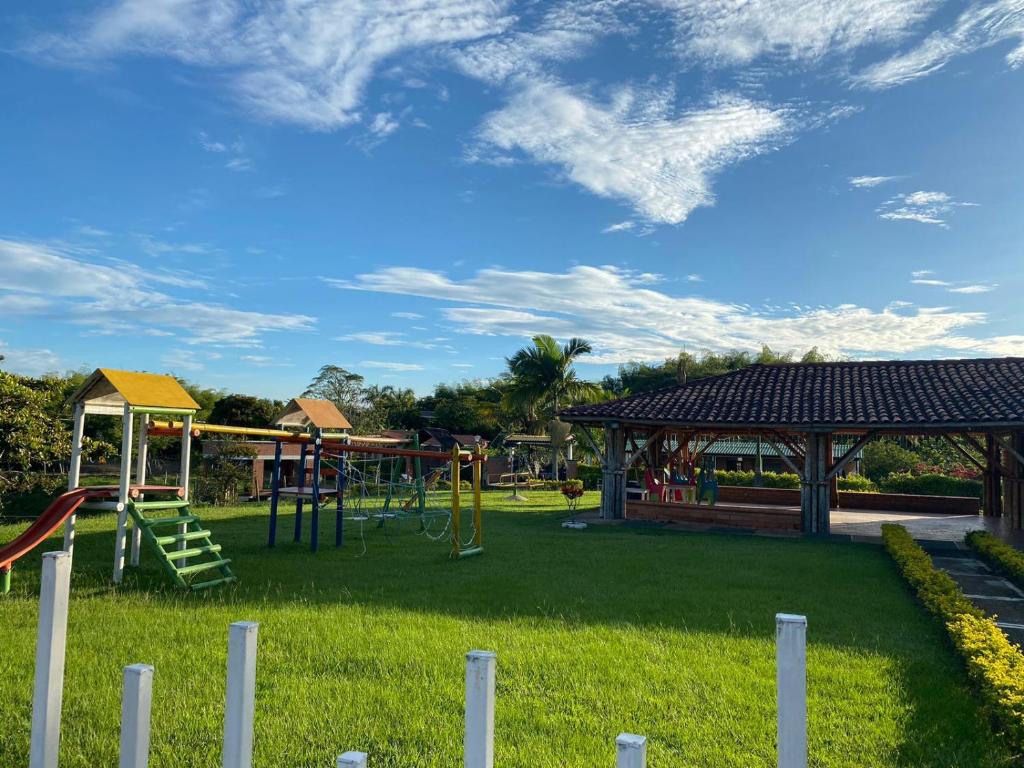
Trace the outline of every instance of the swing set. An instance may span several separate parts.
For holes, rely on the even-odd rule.
[[[278,515],[281,498],[295,498],[293,542],[301,542],[306,503],[310,510],[310,549],[315,552],[319,548],[320,511],[333,496],[335,503],[335,547],[345,544],[346,525],[356,525],[364,553],[366,548],[365,525],[374,524],[386,534],[392,528],[401,529],[403,523],[411,522],[417,526],[417,533],[433,541],[449,538],[452,558],[463,558],[483,553],[481,500],[483,453],[463,451],[456,444],[450,454],[419,449],[417,440],[412,449],[398,449],[351,442],[349,438],[328,438],[315,434],[276,438],[271,488],[268,546],[276,546]],[[300,443],[299,467],[295,486],[282,486],[282,444]],[[468,540],[462,539],[462,469],[471,466],[472,515]],[[321,482],[330,475],[337,480],[332,487]],[[312,467],[308,484],[306,466],[311,453]],[[424,462],[438,465],[425,473]]]

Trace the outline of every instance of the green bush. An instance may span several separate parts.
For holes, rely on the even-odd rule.
[[[597,489],[602,476],[602,472],[600,467],[581,464],[578,464],[576,470],[577,478],[583,481],[585,489],[589,490],[593,490]]]
[[[879,482],[890,474],[908,472],[912,470],[921,460],[917,454],[905,448],[898,443],[888,439],[879,439],[870,442],[864,447],[862,473],[875,482]]]
[[[8,473],[0,476],[0,518],[27,519],[38,517],[60,493],[66,489],[67,478],[62,475],[35,473]]]
[[[915,476],[908,472],[900,472],[887,475],[879,484],[881,491],[887,493],[912,494],[938,496],[955,496],[981,498],[982,492],[982,485],[980,481],[968,479],[959,479],[945,475],[929,473]]]
[[[878,492],[878,486],[869,478],[862,475],[851,475],[838,478],[838,488],[840,491],[863,492]]]
[[[972,531],[966,535],[966,542],[973,549],[990,565],[1005,575],[1018,586],[1024,588],[1024,555],[1018,550],[985,531]]]
[[[926,607],[944,623],[952,643],[965,660],[969,676],[980,692],[987,711],[1013,744],[1016,751],[1024,750],[1024,657],[1018,647],[1010,643],[994,622],[968,600],[953,579],[935,568],[930,558],[901,525],[886,524],[881,527],[885,546]]]
[[[754,483],[754,471],[740,471],[716,470],[716,476],[720,486],[729,486],[752,487]],[[763,472],[762,477],[763,487],[770,488],[800,489],[800,480],[798,475],[790,473]]]

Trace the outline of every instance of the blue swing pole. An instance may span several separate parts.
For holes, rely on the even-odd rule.
[[[319,515],[320,499],[321,442],[320,436],[317,436],[314,443],[313,458],[312,491],[312,497],[311,542],[310,547],[312,552],[316,552],[318,548]]]
[[[307,450],[307,445],[305,442],[301,444],[297,478],[296,512],[295,518],[293,542],[301,542],[302,519],[303,505],[302,492],[305,486],[305,473]]]
[[[270,547],[274,547],[276,542],[276,533],[281,472],[282,443],[277,439],[275,447],[272,480],[268,545]]]

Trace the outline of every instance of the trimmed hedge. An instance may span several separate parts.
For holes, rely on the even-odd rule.
[[[979,480],[961,479],[945,475],[931,473],[916,475],[908,473],[892,473],[880,481],[879,486],[882,492],[889,493],[946,496],[959,496],[977,498],[982,498],[982,485]]]
[[[763,487],[768,488],[800,489],[800,480],[798,475],[791,473],[762,472]],[[740,471],[716,470],[716,477],[720,485],[729,486],[752,487],[754,479],[754,471]]]
[[[1019,586],[1024,588],[1024,555],[1015,548],[987,532],[983,531],[972,531],[966,535],[966,543],[989,564]]]
[[[885,546],[926,607],[943,622],[953,645],[965,660],[968,674],[981,693],[986,710],[1018,753],[1024,751],[1024,655],[984,613],[968,600],[954,580],[934,567],[930,557],[913,539],[903,526],[886,524],[881,527]]]
[[[583,481],[584,487],[588,490],[596,490],[600,481],[602,476],[602,471],[600,466],[595,466],[578,464],[576,470],[577,478]]]

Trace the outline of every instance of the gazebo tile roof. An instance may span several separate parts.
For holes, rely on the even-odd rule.
[[[565,420],[588,422],[615,420],[661,423],[736,426],[908,428],[949,425],[1024,424],[1024,358],[984,359],[774,364],[758,364],[727,374],[607,402],[573,407],[561,412]]]

